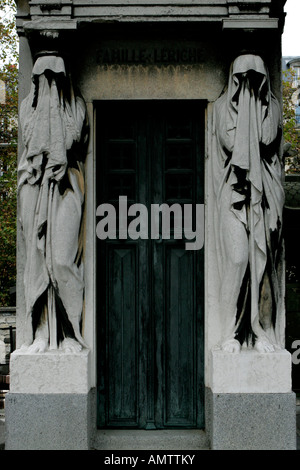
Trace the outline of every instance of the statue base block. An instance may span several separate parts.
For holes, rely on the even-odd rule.
[[[10,365],[10,391],[16,393],[87,393],[90,388],[90,380],[89,376],[90,366],[90,350],[84,349],[78,353],[65,353],[58,350],[47,351],[43,353],[29,354],[20,349],[15,351],[11,354]]]
[[[230,353],[219,350],[212,351],[211,356],[211,369],[210,384],[211,388],[214,393],[286,393],[291,392],[291,356],[289,352],[285,350],[280,350],[269,353],[260,353],[252,349],[243,349],[238,353]]]
[[[18,349],[11,356],[10,371],[11,375],[10,390],[6,397],[5,403],[6,423],[6,435],[5,450],[89,450],[92,436],[91,415],[91,392],[89,374],[90,353],[88,349],[75,354],[52,351],[36,354],[27,354]]]

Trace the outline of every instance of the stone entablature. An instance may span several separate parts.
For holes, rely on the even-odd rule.
[[[25,21],[31,19],[30,23],[25,25],[25,29],[44,29],[45,23],[51,21],[51,27],[61,29],[76,29],[79,23],[86,22],[147,22],[223,22],[223,27],[233,29],[241,27],[239,20],[248,20],[241,26],[255,29],[260,28],[278,28],[278,21],[277,2],[273,0],[207,0],[203,1],[197,0],[188,2],[184,0],[157,0],[153,1],[135,0],[44,0],[32,0],[29,4],[29,9],[25,16],[19,7],[18,22],[19,26]]]

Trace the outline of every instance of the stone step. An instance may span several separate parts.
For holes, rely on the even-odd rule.
[[[150,450],[154,451],[159,450],[209,450],[209,443],[207,435],[204,430],[98,430],[92,447],[96,450]]]

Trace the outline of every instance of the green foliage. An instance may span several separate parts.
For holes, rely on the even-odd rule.
[[[18,58],[18,44],[15,23],[15,11],[16,9],[14,0],[0,0],[0,10],[2,14],[0,17],[0,79],[5,86],[5,101],[0,103],[0,306],[6,306],[10,305],[10,294],[9,289],[15,285],[16,279],[16,219],[17,197],[17,136],[18,132],[17,128],[18,108],[18,70],[17,66]]]
[[[15,18],[16,10],[16,4],[14,0],[0,0],[0,13],[1,11],[0,20],[0,61],[3,63],[17,63],[18,59],[18,38],[16,30]]]
[[[296,173],[300,173],[300,129],[296,127],[295,105],[293,102],[293,98],[297,89],[294,87],[295,81],[295,72],[292,70],[288,70],[283,73],[283,131],[284,141],[290,145],[290,148],[285,158],[286,173],[291,174]]]
[[[1,147],[1,159],[7,163],[7,168],[0,178],[0,202],[1,206],[0,213],[0,306],[10,306],[10,287],[14,287],[16,280],[16,215],[17,199],[16,194],[17,190],[16,177],[16,167],[15,163],[16,157],[16,147],[10,146],[3,150]]]

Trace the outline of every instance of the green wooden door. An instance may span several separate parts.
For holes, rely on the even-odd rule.
[[[96,112],[97,128],[96,136],[97,154],[97,205],[108,203],[115,206],[118,218],[119,196],[126,196],[128,208],[135,203],[143,204],[148,210],[148,220],[149,238],[123,239],[118,231],[119,223],[117,218],[115,239],[97,240],[97,267],[98,391],[98,427],[159,429],[164,428],[202,428],[204,424],[203,405],[204,388],[203,377],[204,360],[203,355],[203,250],[185,250],[185,238],[179,239],[172,229],[168,240],[160,230],[157,239],[151,239],[151,205],[165,203],[169,207],[178,203],[183,210],[183,204],[203,204],[204,182],[203,176],[204,156],[204,106],[202,101],[111,101],[98,103]],[[127,225],[136,218],[128,216]],[[171,212],[171,230],[174,225]]]

